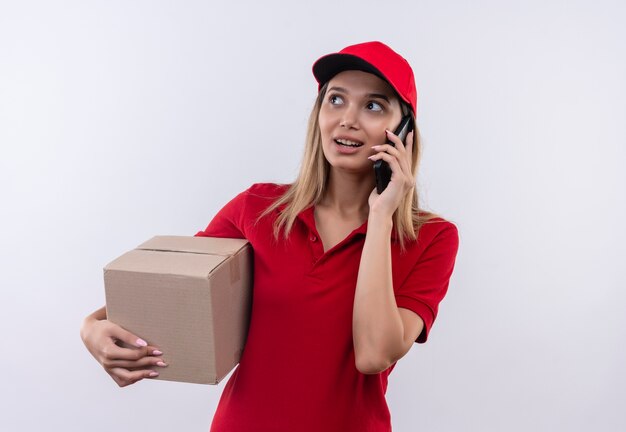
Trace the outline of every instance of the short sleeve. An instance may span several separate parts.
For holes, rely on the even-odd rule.
[[[450,278],[454,268],[459,242],[457,227],[451,222],[443,221],[444,226],[433,238],[429,245],[424,250],[417,261],[411,269],[407,277],[395,294],[397,306],[411,310],[419,315],[424,322],[424,328],[416,340],[417,344],[426,342],[429,333],[436,318],[439,304],[447,292]]]
[[[214,217],[207,226],[205,230],[197,232],[194,236],[203,237],[237,238],[246,239],[246,230],[244,225],[246,212],[246,206],[249,190],[249,188],[236,196],[223,207]]]

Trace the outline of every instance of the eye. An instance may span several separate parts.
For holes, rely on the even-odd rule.
[[[335,95],[331,95],[328,100],[333,105],[338,105],[343,103],[343,99],[338,95],[334,94]]]
[[[367,104],[367,108],[373,111],[382,111],[383,109],[382,105],[376,102],[372,101],[371,101]]]

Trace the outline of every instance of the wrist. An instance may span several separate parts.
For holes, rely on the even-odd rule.
[[[378,211],[373,209],[369,211],[368,220],[368,227],[371,225],[378,227],[386,227],[392,230],[393,226],[393,215],[383,211]]]
[[[89,334],[89,329],[93,323],[94,319],[90,317],[86,317],[81,324],[80,331],[80,335],[81,339],[84,343],[87,337],[88,332]]]
[[[377,238],[384,239],[390,239],[393,229],[393,222],[392,218],[387,216],[381,215],[371,215],[368,217],[367,234],[367,238],[372,240]]]

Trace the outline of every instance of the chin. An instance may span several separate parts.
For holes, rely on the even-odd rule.
[[[355,174],[361,173],[365,174],[371,172],[373,175],[373,163],[369,160],[365,154],[361,155],[347,155],[335,154],[324,150],[324,155],[326,160],[333,169]]]
[[[358,163],[358,161],[351,161],[352,163],[346,163],[346,161],[329,161],[332,170],[340,171],[351,174],[356,174],[365,175],[370,174],[374,175],[373,171],[373,167],[370,161],[366,159],[367,164]]]

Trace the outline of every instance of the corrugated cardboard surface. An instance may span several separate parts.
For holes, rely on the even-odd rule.
[[[157,236],[109,263],[104,269],[104,274],[108,319],[136,334],[162,350],[169,367],[157,368],[160,374],[156,379],[209,384],[216,384],[238,363],[246,339],[250,310],[252,275],[252,259],[251,248],[246,240],[238,239],[168,236]]]

